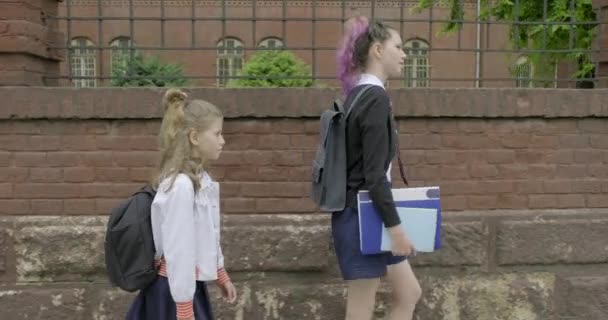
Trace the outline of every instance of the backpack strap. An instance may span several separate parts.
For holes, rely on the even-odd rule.
[[[357,94],[353,100],[350,104],[348,109],[346,112],[345,118],[349,118],[348,117],[358,101],[361,96],[369,89],[374,85],[365,85]]]

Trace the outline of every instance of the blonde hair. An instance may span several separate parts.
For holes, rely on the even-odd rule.
[[[189,137],[190,131],[202,132],[208,129],[215,119],[223,119],[222,113],[214,104],[201,100],[187,100],[187,95],[179,89],[168,89],[165,94],[162,101],[165,112],[162,121],[159,134],[160,144],[160,160],[153,183],[154,188],[158,188],[162,180],[171,177],[169,189],[173,186],[175,179],[179,173],[187,175],[193,183],[195,192],[200,189],[200,175],[206,168],[203,159],[195,155]]]

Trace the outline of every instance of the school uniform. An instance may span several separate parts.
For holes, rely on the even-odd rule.
[[[206,172],[200,175],[201,188],[195,193],[191,180],[184,174],[178,174],[175,178],[173,186],[169,189],[171,178],[164,179],[160,184],[152,204],[151,216],[152,228],[156,253],[156,261],[159,277],[147,288],[139,292],[127,315],[126,320],[169,320],[187,318],[193,315],[196,320],[213,320],[213,314],[205,282],[216,280],[220,283],[230,281],[224,267],[224,259],[220,244],[219,186]]]
[[[357,194],[360,189],[369,190],[371,198],[386,227],[396,226],[401,222],[397,213],[391,191],[390,176],[391,163],[397,152],[397,136],[392,116],[391,103],[382,83],[376,76],[369,74],[362,74],[357,84],[352,90],[345,102],[345,108],[353,108],[346,124],[347,184],[346,209],[332,214],[332,234],[336,254],[342,275],[345,280],[376,278],[385,276],[388,265],[397,264],[407,259],[403,256],[393,256],[391,252],[372,255],[362,255],[360,248],[359,226],[357,204]],[[364,85],[373,85],[370,89],[361,96],[356,106],[350,106],[351,102]]]

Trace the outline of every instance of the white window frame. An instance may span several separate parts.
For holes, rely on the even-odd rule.
[[[84,37],[76,37],[71,40],[71,56],[70,67],[72,76],[79,77],[88,77],[86,78],[76,78],[72,79],[73,86],[77,88],[96,87],[97,83],[96,75],[97,75],[97,50],[88,48],[96,46],[92,41]]]
[[[232,76],[237,76],[242,68],[244,61],[243,43],[238,38],[228,37],[217,42],[217,58],[216,65],[217,85],[220,87],[225,87]]]

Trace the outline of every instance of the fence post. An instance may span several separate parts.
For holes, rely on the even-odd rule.
[[[0,86],[53,86],[60,82],[56,79],[48,79],[47,76],[58,76],[60,71],[60,63],[63,58],[63,51],[51,48],[58,46],[63,40],[63,36],[59,29],[58,21],[47,17],[57,16],[60,0],[0,0]]]
[[[598,26],[597,41],[595,41],[596,45],[600,51],[594,55],[597,69],[595,75],[597,78],[608,77],[608,24],[603,23],[608,19],[608,0],[592,0],[593,9],[597,12],[597,21],[601,22]],[[602,79],[597,81],[595,87],[598,88],[604,88],[608,87],[608,80]]]

